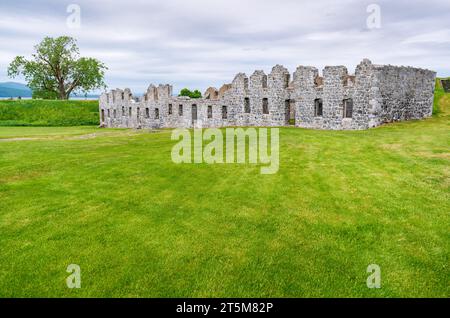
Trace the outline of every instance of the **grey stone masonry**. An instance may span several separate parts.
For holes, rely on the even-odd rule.
[[[402,66],[376,65],[365,59],[357,67],[354,75],[349,75],[345,66],[326,66],[320,76],[317,68],[308,66],[299,66],[292,76],[287,69],[277,64],[268,75],[261,70],[255,71],[250,77],[240,72],[230,84],[225,84],[219,89],[210,86],[200,100],[173,96],[171,85],[149,86],[142,98],[134,98],[129,89],[117,89],[101,95],[99,103],[101,126],[115,128],[178,128],[245,126],[286,126],[293,125],[306,128],[335,130],[366,129],[395,121],[426,118],[432,115],[436,72],[428,70]]]
[[[450,93],[450,79],[441,79],[441,84],[443,88],[446,93]]]

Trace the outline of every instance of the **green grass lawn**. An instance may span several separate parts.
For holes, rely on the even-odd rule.
[[[18,101],[4,100],[0,100],[0,126],[72,126],[95,125],[99,125],[99,118],[98,101],[94,100],[89,101],[81,100],[71,100],[67,101],[51,100],[24,100]]]
[[[320,131],[291,128],[280,129],[280,171],[273,175],[261,175],[258,165],[175,165],[171,160],[170,130],[153,133],[142,131],[97,129],[93,127],[48,128],[0,127],[0,297],[321,297],[449,297],[450,127],[450,93],[440,97],[440,113],[431,119],[393,124],[366,131]],[[66,288],[66,267],[73,263],[81,266],[82,289]],[[382,289],[367,289],[368,264],[377,264],[381,267]]]

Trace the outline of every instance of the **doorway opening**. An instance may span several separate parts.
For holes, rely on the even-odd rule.
[[[285,124],[289,126],[295,126],[295,100],[290,99],[285,101],[285,116],[286,114],[285,120]]]

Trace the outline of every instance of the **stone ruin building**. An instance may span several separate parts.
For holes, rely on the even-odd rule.
[[[446,93],[450,93],[450,79],[441,79],[441,84],[443,88]]]
[[[208,88],[201,99],[173,96],[171,85],[150,85],[146,93],[140,98],[134,98],[129,89],[122,90],[117,89],[101,95],[99,104],[101,127],[130,128],[179,128],[245,126],[291,126],[318,129],[340,130],[355,129],[366,129],[390,122],[424,118],[432,115],[434,91],[436,72],[428,70],[402,66],[376,65],[365,59],[357,67],[354,75],[349,75],[345,66],[325,66],[321,77],[316,67],[299,66],[292,76],[286,68],[277,64],[267,76],[263,71],[255,71],[249,78],[246,74],[238,73],[231,84],[224,84],[220,89]]]

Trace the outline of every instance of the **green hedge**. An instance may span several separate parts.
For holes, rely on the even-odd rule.
[[[99,120],[98,101],[83,101],[73,100],[65,101],[43,100],[27,100],[15,101],[5,100],[0,102],[0,126],[72,126],[95,125],[99,125]]]

